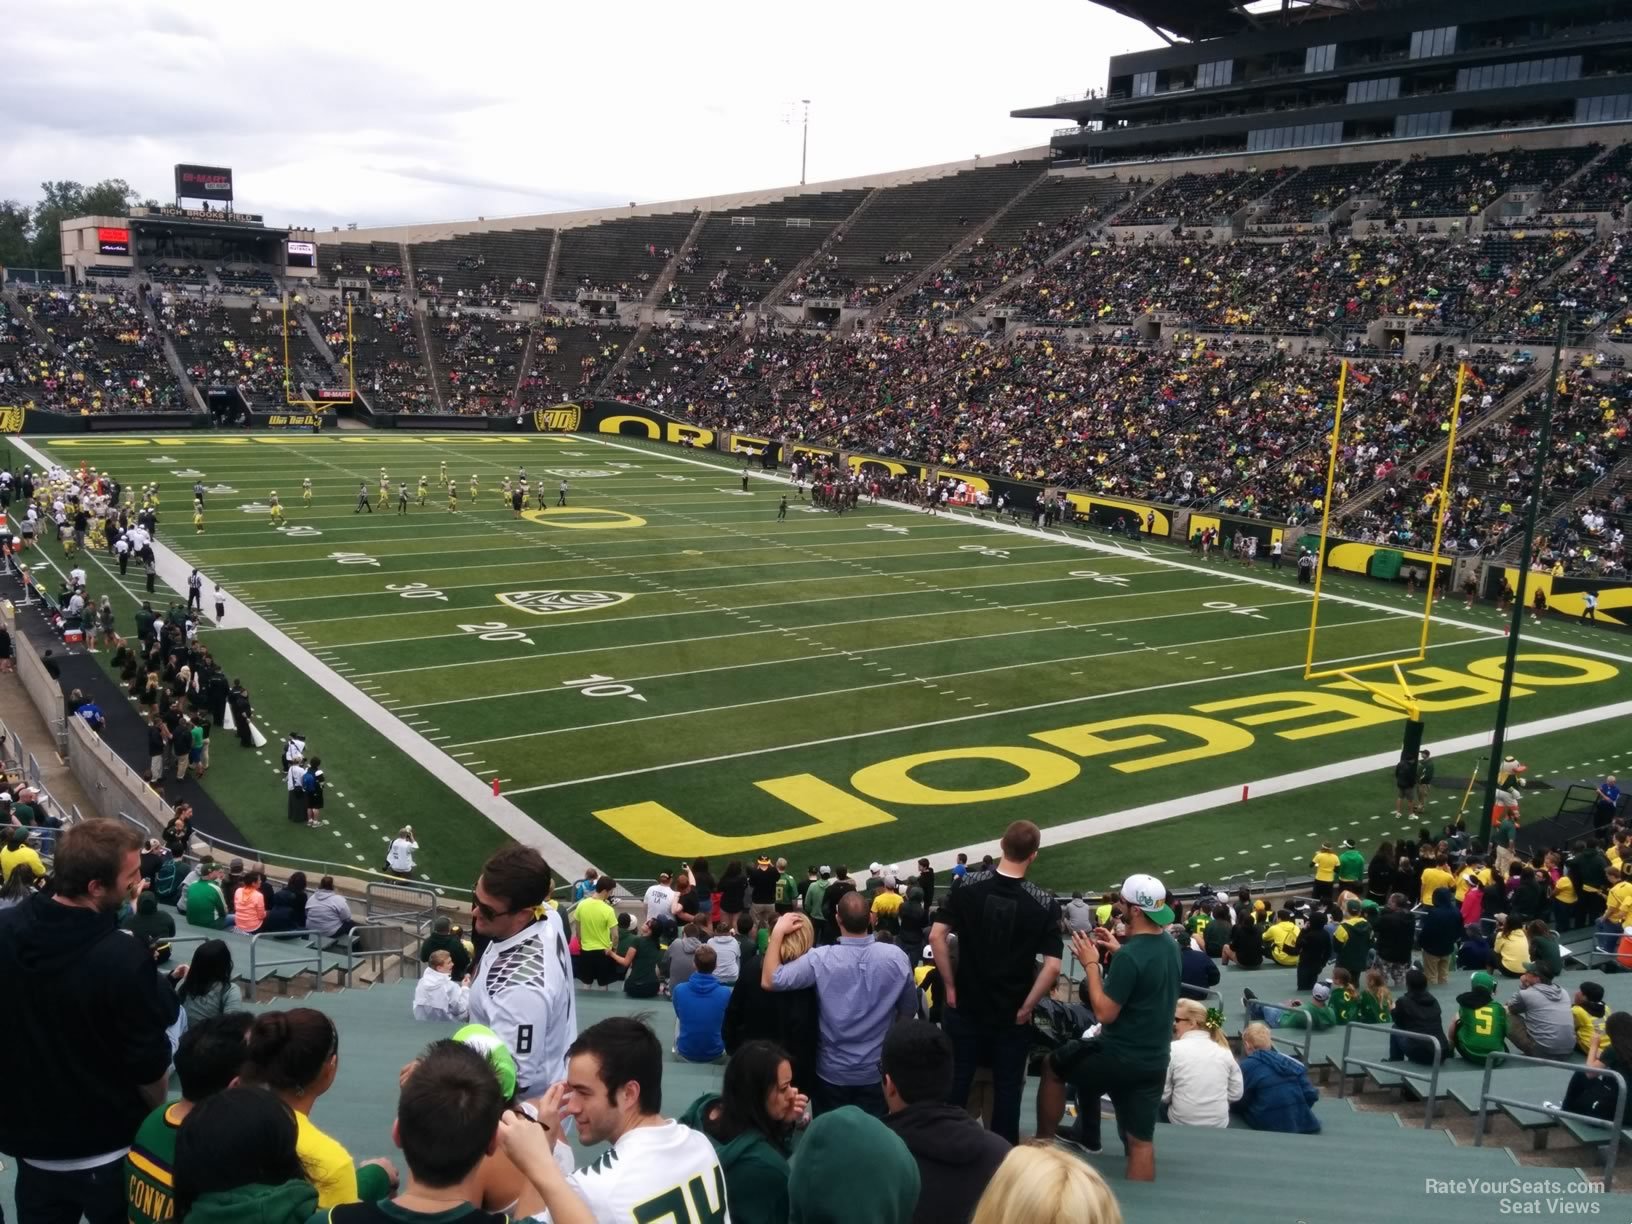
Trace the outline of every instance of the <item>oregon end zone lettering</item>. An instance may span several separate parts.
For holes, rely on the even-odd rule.
[[[1185,713],[1157,713],[1111,718],[1032,733],[1029,738],[1059,751],[1007,745],[982,745],[908,754],[861,767],[848,779],[857,796],[807,772],[759,781],[753,785],[794,810],[802,819],[786,826],[739,835],[709,833],[655,800],[595,811],[595,816],[647,853],[666,858],[736,854],[765,846],[819,839],[895,822],[899,817],[869,800],[905,808],[972,804],[1041,793],[1076,780],[1083,771],[1077,760],[1105,757],[1108,768],[1129,774],[1243,751],[1257,741],[1250,727],[1287,725],[1273,732],[1279,738],[1296,741],[1400,721],[1405,717],[1374,696],[1370,701],[1330,690],[1351,688],[1345,681],[1313,691],[1279,691],[1194,705]],[[1414,695],[1428,697],[1423,708],[1442,710],[1495,702],[1505,659],[1497,657],[1471,661],[1462,672],[1435,666],[1408,668]],[[1539,687],[1598,683],[1619,675],[1619,669],[1603,661],[1561,654],[1519,654],[1513,694],[1521,699]],[[1000,784],[957,789],[929,784],[912,772],[945,761],[994,763],[1008,778]]]
[[[633,426],[648,438],[678,444],[689,444],[698,447],[707,447],[713,445],[716,435],[713,430],[672,421],[660,421],[640,415],[630,414],[621,414],[603,418],[597,427],[600,433],[620,434],[625,432],[624,426]]]

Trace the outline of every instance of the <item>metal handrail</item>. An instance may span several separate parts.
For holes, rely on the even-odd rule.
[[[432,886],[403,882],[370,881],[365,884],[365,915],[370,921],[381,918],[412,922],[417,934],[423,934],[426,927],[435,920],[438,910],[438,895]],[[422,904],[415,905],[408,901],[387,896],[385,889],[426,898]]]
[[[309,962],[317,979],[322,980],[322,943],[331,937],[308,929],[286,931],[243,933],[249,935],[249,949],[248,980],[252,991],[258,989],[257,968],[279,968],[289,965],[305,965]],[[312,942],[293,946],[311,953],[310,958],[303,956],[287,957],[275,960],[268,960],[258,956],[257,949],[259,942],[264,939],[289,939],[307,936]]]
[[[1428,1084],[1423,1125],[1425,1130],[1432,1126],[1444,1053],[1443,1047],[1437,1035],[1397,1029],[1393,1026],[1369,1023],[1351,1022],[1345,1029],[1339,1072],[1338,1096],[1341,1100],[1346,1094],[1347,1079],[1351,1065],[1360,1069],[1386,1071],[1411,1080],[1426,1080]],[[1353,1033],[1358,1030],[1372,1031],[1389,1034],[1391,1042],[1394,1036],[1411,1041],[1428,1042],[1432,1048],[1433,1059],[1428,1072],[1409,1069],[1420,1064],[1375,1061],[1351,1056],[1350,1049]]]
[[[412,939],[399,948],[383,947],[371,948],[354,946],[359,936],[365,931],[402,933],[402,928],[384,923],[357,925],[342,935],[317,942],[318,966],[318,978],[323,977],[322,961],[324,952],[332,950],[336,956],[332,967],[337,970],[344,985],[349,986],[358,961],[373,960],[379,973],[383,976],[384,957],[393,956],[418,963],[418,943]],[[346,941],[344,948],[331,948],[336,939]]]
[[[1481,1092],[1473,1145],[1482,1146],[1487,1124],[1489,1104],[1498,1104],[1545,1114],[1556,1120],[1568,1119],[1590,1127],[1609,1129],[1610,1135],[1605,1152],[1604,1191],[1611,1189],[1622,1136],[1627,1104],[1627,1081],[1620,1072],[1604,1067],[1584,1067],[1576,1063],[1511,1053],[1504,1050],[1487,1053],[1481,1086]],[[1552,1067],[1573,1073],[1613,1076],[1617,1090],[1615,1109],[1611,1120],[1564,1110],[1548,1102],[1540,1103],[1492,1095],[1491,1081],[1497,1059],[1507,1062]]]
[[[1284,1045],[1289,1049],[1296,1051],[1300,1062],[1307,1068],[1309,1066],[1314,1030],[1312,1021],[1304,1027],[1302,1045],[1277,1035],[1282,1030],[1253,1017],[1243,1001],[1243,1010],[1245,1017],[1243,1026],[1255,1022],[1263,1022],[1269,1029],[1272,1045]],[[1262,1005],[1276,1007],[1282,1010],[1289,1010],[1282,1004],[1268,1002],[1262,999],[1254,999]]]

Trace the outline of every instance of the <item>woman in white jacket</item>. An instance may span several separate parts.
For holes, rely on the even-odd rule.
[[[1166,1120],[1174,1124],[1225,1128],[1229,1124],[1229,1103],[1240,1100],[1244,1091],[1241,1072],[1222,1033],[1223,1014],[1192,999],[1177,1000],[1170,1057],[1162,1099]]]
[[[413,1006],[414,1018],[418,1021],[465,1021],[468,1017],[469,988],[467,984],[454,981],[452,977],[453,960],[449,951],[439,949],[432,953],[415,991]]]

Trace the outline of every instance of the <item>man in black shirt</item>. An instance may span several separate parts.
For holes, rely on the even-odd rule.
[[[775,923],[776,915],[775,903],[777,883],[780,875],[769,856],[761,854],[755,864],[747,873],[752,918],[759,926],[768,927]]]
[[[1033,1009],[1057,981],[1062,959],[1061,911],[1053,895],[1024,879],[1040,847],[1040,830],[1030,821],[1015,821],[1000,840],[1002,859],[993,869],[970,873],[936,912],[929,940],[944,980],[945,1026],[954,1043],[955,1067],[951,1104],[965,1106],[977,1066],[990,1065],[993,1078],[994,1103],[991,1130],[1016,1144]],[[948,979],[945,968],[954,964],[948,940],[951,933],[958,935],[955,975]]]

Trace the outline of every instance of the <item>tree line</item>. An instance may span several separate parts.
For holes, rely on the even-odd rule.
[[[63,220],[84,216],[126,217],[130,207],[140,202],[142,197],[124,180],[115,178],[101,181],[89,187],[71,180],[41,182],[39,202],[29,206],[14,199],[0,200],[0,267],[56,269],[61,267],[59,227]]]

